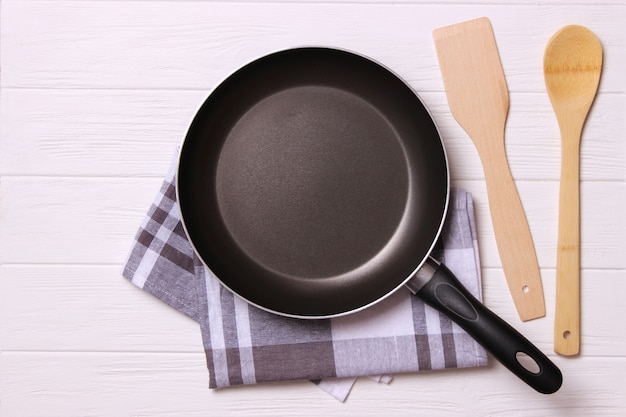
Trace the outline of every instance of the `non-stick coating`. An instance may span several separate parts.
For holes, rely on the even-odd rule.
[[[280,314],[306,318],[329,317],[355,311],[383,299],[409,279],[430,252],[440,231],[448,200],[448,170],[444,147],[431,117],[415,93],[404,82],[384,67],[360,55],[328,48],[298,48],[271,54],[248,64],[229,77],[212,92],[195,117],[181,149],[177,189],[185,229],[200,258],[226,287],[255,305]]]

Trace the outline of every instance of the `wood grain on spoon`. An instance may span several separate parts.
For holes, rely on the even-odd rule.
[[[544,56],[544,74],[547,89],[558,120],[561,136],[562,149],[561,164],[561,178],[559,204],[559,223],[557,255],[557,283],[554,346],[555,352],[564,355],[577,355],[580,349],[580,193],[579,189],[580,141],[583,125],[597,91],[602,67],[602,47],[596,36],[587,28],[575,24],[560,29],[549,41]]]
[[[520,318],[524,321],[545,316],[545,307],[543,289],[533,241],[524,211],[508,165],[504,141],[504,132],[509,104],[509,97],[504,75],[490,21],[486,18],[480,18],[434,30],[433,36],[449,106],[455,118],[473,140],[480,157],[484,171],[493,226],[498,250],[509,288]]]

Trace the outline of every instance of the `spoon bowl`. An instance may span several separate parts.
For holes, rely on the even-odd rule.
[[[545,51],[544,60],[544,75],[547,90],[559,124],[562,148],[561,163],[561,177],[559,203],[559,221],[557,255],[557,282],[554,349],[556,353],[564,355],[575,355],[579,353],[580,345],[580,170],[580,139],[584,123],[597,91],[602,67],[602,46],[593,32],[583,26],[571,25],[560,29],[550,40]]]
[[[559,120],[563,117],[567,119],[576,118],[578,122],[583,122],[594,99],[598,87],[602,65],[602,47],[596,35],[585,27],[576,25],[569,25],[558,31],[549,42],[544,55],[544,73],[546,85],[553,106]]]

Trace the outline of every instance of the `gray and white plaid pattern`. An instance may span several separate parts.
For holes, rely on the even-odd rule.
[[[213,388],[264,382],[309,379],[343,401],[357,376],[479,366],[487,365],[487,356],[484,349],[448,318],[426,305],[407,291],[400,290],[381,302],[363,311],[342,317],[324,320],[300,320],[274,315],[250,305],[223,287],[209,269],[204,266],[193,250],[184,232],[176,199],[175,186],[176,159],[175,157],[161,188],[138,232],[122,274],[136,285],[199,322],[209,371],[209,387]],[[452,190],[448,218],[432,256],[444,262],[473,294],[481,298],[479,261],[471,195],[461,190]]]

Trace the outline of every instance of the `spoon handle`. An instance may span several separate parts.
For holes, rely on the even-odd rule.
[[[562,355],[578,355],[580,345],[580,220],[579,145],[580,132],[573,129],[563,129],[562,136],[561,178],[559,204],[559,216],[556,281],[556,303],[554,345],[555,352]]]

